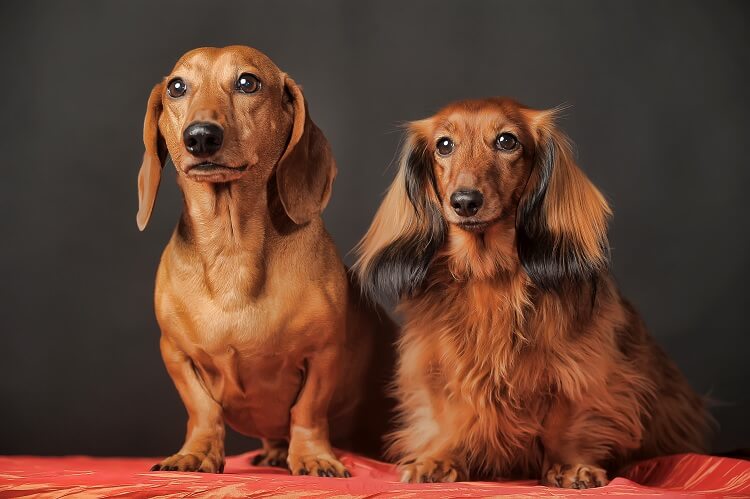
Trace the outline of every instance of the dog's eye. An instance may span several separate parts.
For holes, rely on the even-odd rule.
[[[180,78],[174,78],[168,83],[167,88],[167,92],[169,96],[175,98],[180,97],[184,95],[187,89],[185,82]]]
[[[436,150],[440,156],[446,156],[452,153],[454,148],[454,144],[452,140],[448,137],[442,137],[437,140],[436,146]]]
[[[248,73],[242,73],[238,79],[236,85],[237,90],[243,93],[252,93],[256,92],[260,89],[261,85],[260,81],[255,75]]]
[[[497,149],[500,150],[509,151],[515,149],[518,144],[518,142],[515,136],[511,134],[506,132],[501,134],[497,136],[495,144]]]

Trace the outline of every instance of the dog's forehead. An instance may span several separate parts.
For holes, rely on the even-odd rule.
[[[176,63],[171,73],[183,71],[192,71],[204,73],[215,73],[223,71],[251,70],[268,75],[281,73],[278,67],[264,54],[258,50],[250,47],[236,45],[218,48],[214,47],[205,47],[194,49],[184,54]]]
[[[522,106],[508,99],[497,98],[497,99],[468,100],[452,103],[438,111],[431,120],[435,128],[451,131],[457,131],[464,129],[496,128],[505,125],[516,125],[521,123]]]
[[[451,115],[458,119],[468,119],[481,120],[501,116],[499,117],[511,118],[518,110],[522,106],[511,100],[503,98],[490,98],[486,99],[466,100],[447,105],[438,113],[445,115]]]

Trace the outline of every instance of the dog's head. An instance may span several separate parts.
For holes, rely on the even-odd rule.
[[[607,222],[610,211],[604,198],[575,164],[569,141],[554,125],[555,112],[529,109],[507,99],[487,99],[460,102],[447,106],[431,118],[410,123],[398,173],[368,232],[358,247],[359,258],[356,267],[368,293],[376,299],[389,301],[414,294],[422,287],[429,267],[440,250],[450,259],[451,271],[487,279],[498,271],[520,263],[531,280],[539,289],[554,290],[565,284],[589,279],[605,269],[608,263]]]
[[[322,211],[328,201],[336,169],[328,141],[309,117],[301,89],[292,79],[278,69],[268,57],[251,47],[231,46],[223,48],[202,48],[190,51],[179,60],[170,74],[153,88],[149,98],[144,125],[144,144],[146,149],[138,180],[139,197],[138,226],[143,231],[152,211],[166,157],[170,156],[179,176],[190,182],[237,182],[248,176],[270,179],[274,173],[280,199],[288,216],[296,223],[303,224]]]

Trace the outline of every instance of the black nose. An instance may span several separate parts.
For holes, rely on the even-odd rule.
[[[188,151],[195,156],[210,156],[220,149],[223,141],[223,131],[221,127],[213,123],[197,122],[187,127],[183,134],[183,140]]]
[[[469,217],[475,215],[483,204],[483,197],[482,193],[476,190],[458,190],[453,193],[450,198],[451,205],[459,216],[464,217]]]

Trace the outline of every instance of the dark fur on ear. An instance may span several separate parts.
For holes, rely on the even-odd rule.
[[[370,299],[383,303],[393,303],[404,297],[412,296],[420,290],[436,252],[443,245],[446,235],[446,225],[440,209],[432,162],[426,149],[426,142],[411,131],[403,149],[398,173],[377,213],[369,230],[357,247],[359,258],[353,269],[359,274],[364,292]]]
[[[609,260],[609,248],[607,236],[607,221],[611,212],[603,196],[575,164],[569,140],[554,127],[554,111],[540,113],[537,125],[537,147],[535,163],[517,211],[516,230],[518,256],[525,270],[534,284],[545,291],[559,290],[567,284],[590,282],[607,269]]]

